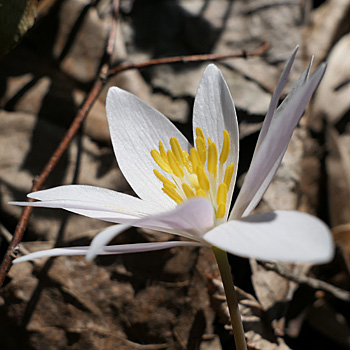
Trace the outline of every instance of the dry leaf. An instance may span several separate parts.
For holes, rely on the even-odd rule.
[[[311,128],[317,131],[321,131],[323,119],[326,119],[328,123],[334,125],[340,121],[346,114],[350,112],[350,33],[340,39],[332,50],[327,60],[328,66],[324,77],[317,91],[316,90],[314,101],[312,105],[312,113],[309,119],[309,124]]]
[[[342,314],[338,312],[328,303],[325,300],[319,299],[314,304],[308,315],[308,320],[312,327],[316,329],[323,334],[324,334],[331,339],[336,343],[344,347],[344,349],[349,349],[350,345],[350,329],[347,321]]]
[[[350,223],[350,146],[350,135],[346,135],[340,136],[334,127],[328,124],[327,143],[329,154],[326,160],[326,164],[329,178],[328,183],[329,199],[330,203],[329,207],[332,228],[339,225]]]
[[[339,39],[343,35],[349,32],[350,28],[350,23],[349,19],[350,15],[350,4],[349,0],[328,0],[312,12],[311,19],[311,24],[304,31],[304,48],[307,56],[315,55],[315,61],[316,65],[325,60],[332,47]]]
[[[0,56],[7,52],[18,43],[24,34],[33,26],[37,13],[37,0],[13,0],[9,1],[1,1],[0,4],[1,9],[0,14]]]

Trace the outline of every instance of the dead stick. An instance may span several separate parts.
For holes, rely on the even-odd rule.
[[[179,63],[199,62],[210,61],[214,61],[226,59],[231,58],[244,58],[249,57],[260,56],[267,51],[269,47],[269,43],[265,43],[260,47],[254,51],[249,52],[243,51],[227,54],[206,54],[200,55],[182,56],[163,58],[155,59],[144,62],[139,63],[123,64],[116,67],[111,67],[107,75],[111,76],[124,71],[134,69],[138,69],[157,65]]]
[[[297,275],[290,270],[280,265],[272,263],[268,263],[260,263],[268,270],[273,271],[285,278],[299,284],[303,284],[315,289],[321,290],[330,294],[337,298],[346,302],[350,302],[350,293],[347,291],[339,288],[321,280],[307,276],[303,275]]]
[[[98,76],[92,88],[82,104],[75,118],[67,131],[58,147],[53,154],[40,175],[33,183],[32,192],[39,190],[43,185],[51,172],[55,167],[66,150],[79,129],[82,123],[88,114],[102,89],[106,83],[107,79],[107,75],[110,63],[110,58],[113,52],[116,33],[116,27],[119,5],[119,0],[114,0],[113,7],[114,12],[110,31],[100,71]],[[26,228],[33,208],[31,207],[25,207],[15,230],[14,234],[0,267],[0,288],[3,284],[4,280],[14,258],[14,253],[23,236],[24,232]],[[29,199],[29,203],[33,201],[33,199]]]

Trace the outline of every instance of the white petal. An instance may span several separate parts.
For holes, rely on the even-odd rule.
[[[110,222],[118,223],[122,223],[127,220],[129,221],[132,219],[138,219],[142,217],[134,212],[122,212],[123,208],[110,208],[101,204],[97,204],[84,202],[76,200],[53,200],[51,201],[25,202],[7,202],[12,205],[23,206],[37,207],[42,208],[57,208],[66,210],[74,213],[92,218]]]
[[[287,112],[289,108],[294,109],[295,100],[293,99],[295,95],[306,82],[311,69],[312,59],[309,66],[301,76],[288,95],[275,112],[272,118],[271,113],[277,102],[294,59],[298,46],[294,51],[291,57],[287,63],[281,76],[274,94],[271,101],[270,106],[262,127],[253,157],[252,163],[254,163],[256,155],[261,143],[267,138],[275,138],[277,131],[277,129],[285,127],[284,123],[286,118],[290,119],[290,113]],[[252,180],[256,184],[262,183],[260,187],[255,194],[254,199],[248,199],[253,196],[253,191],[250,191],[249,195],[245,196],[244,193],[247,188],[243,190],[236,206],[232,212],[230,219],[234,219],[248,215],[256,206],[265,192],[280,164],[288,145],[289,139],[284,148],[280,153],[274,164],[271,163],[271,169],[263,180],[259,169],[256,174],[257,178]],[[253,168],[251,172],[254,176]],[[244,202],[241,197],[246,200]]]
[[[235,168],[232,182],[227,197],[231,199],[237,173],[239,152],[239,133],[237,117],[234,103],[227,85],[223,77],[221,72],[214,64],[210,64],[206,69],[200,82],[194,103],[193,120],[193,133],[194,141],[196,138],[196,128],[199,127],[203,130],[205,136],[210,138],[218,147],[219,155],[221,151],[223,143],[223,130],[227,130],[230,136],[231,146],[229,156],[226,164],[234,163]]]
[[[108,222],[115,223],[121,223],[136,221],[142,217],[139,213],[122,211],[126,209],[120,208],[109,208],[106,206],[95,204],[78,201],[56,200],[58,201],[27,202],[9,202],[9,204],[13,205],[46,208],[58,208],[66,210],[73,213],[96,219]]]
[[[244,182],[234,206],[229,219],[237,219],[243,216],[247,216],[256,206],[261,199],[276,172],[288,145],[293,132],[298,123],[303,112],[312,95],[323,76],[326,67],[323,63],[313,75],[293,96],[289,101],[279,112],[279,117],[275,119],[271,125],[252,162]]]
[[[204,198],[199,197],[188,200],[174,209],[170,211],[155,215],[146,217],[138,220],[137,225],[138,227],[151,228],[157,230],[168,230],[165,232],[170,232],[172,230],[179,232],[180,235],[184,235],[184,233],[188,233],[187,237],[199,240],[203,235],[206,232],[213,227],[214,221],[214,211],[211,202]],[[134,222],[133,226],[135,226]]]
[[[313,61],[313,56],[307,68],[299,78],[297,82],[294,85],[289,93],[279,106],[273,116],[273,121],[279,122],[281,123],[280,119],[280,115],[290,102],[291,100],[292,102],[294,96],[307,81],[311,70]]]
[[[97,254],[98,256],[99,251],[118,235],[126,230],[131,227],[128,225],[116,225],[107,228],[97,234],[91,242],[89,251],[86,257],[88,260],[92,260]]]
[[[46,190],[34,192],[27,195],[31,198],[39,200],[42,202],[10,202],[10,204],[25,206],[41,207],[56,208],[60,208],[82,215],[102,220],[119,223],[133,218],[137,219],[148,215],[152,215],[161,212],[163,208],[135,197],[107,189],[92,186],[80,185],[69,185],[67,186],[61,186]]]
[[[213,245],[233,254],[244,257],[267,261],[274,260],[284,262],[294,262],[325,263],[331,260],[334,253],[334,249],[330,231],[326,225],[318,219],[307,214],[294,211],[276,211],[270,213],[254,215],[238,220],[230,221],[213,229],[204,236],[205,240]]]
[[[114,254],[118,254],[135,253],[153,251],[167,249],[175,247],[197,246],[198,247],[203,246],[203,244],[198,242],[182,241],[170,241],[166,242],[162,242],[142,243],[138,243],[121,245],[107,246],[103,249],[99,255]]]
[[[251,163],[253,162],[262,142],[264,142],[265,138],[273,137],[276,130],[272,125],[276,123],[282,124],[280,117],[285,118],[289,116],[286,113],[281,116],[283,110],[288,104],[292,99],[302,85],[304,85],[308,78],[311,69],[313,58],[308,67],[301,76],[290,92],[275,112],[271,118],[271,109],[273,100],[277,101],[285,84],[286,74],[289,72],[298,48],[298,45],[292,56],[289,60],[283,72],[279,81],[275,92],[270,103],[269,110],[264,120],[255,149]],[[248,215],[257,205],[267,189],[281,163],[283,157],[288,146],[288,143],[285,148],[272,166],[268,174],[262,182],[260,187],[256,192],[254,197],[245,210],[244,216]],[[269,137],[269,132],[271,133]]]
[[[120,168],[130,185],[139,197],[150,202],[157,203],[167,209],[175,207],[174,202],[161,191],[162,186],[161,182],[157,179],[153,173],[153,169],[158,168],[150,153],[152,149],[158,149],[158,142],[162,141],[166,149],[170,149],[169,143],[170,137],[176,137],[183,149],[189,151],[190,145],[186,139],[176,127],[163,115],[145,103],[135,96],[118,88],[114,87],[109,89],[107,97],[106,106],[107,115],[113,148]]]
[[[264,139],[267,133],[271,123],[275,111],[281,95],[284,88],[289,75],[290,71],[295,59],[295,57],[299,48],[299,44],[294,50],[292,54],[288,60],[283,70],[271,99],[269,106],[268,111],[265,117],[259,136],[253,158],[254,159],[255,154],[261,143]]]
[[[239,138],[238,123],[234,104],[229,90],[220,70],[215,65],[210,64],[205,70],[197,91],[194,104],[193,119],[193,136],[195,141],[196,135],[196,128],[200,127],[203,131],[206,137],[210,137],[221,149],[223,142],[223,130],[227,130],[230,134],[231,144],[232,148],[231,153],[231,157],[238,157]],[[237,160],[230,159],[237,164]]]
[[[196,198],[187,201],[183,204],[178,206],[173,210],[161,214],[150,216],[140,219],[127,222],[130,226],[140,227],[155,230],[171,233],[185,237],[195,241],[202,241],[203,234],[213,227],[214,219],[214,212],[211,202],[203,198]],[[101,248],[107,244],[118,234],[123,230],[127,229],[127,225],[120,225],[111,227],[99,233],[93,240],[91,244],[91,250],[89,253],[89,259],[93,259]]]
[[[109,246],[105,247],[99,251],[97,255],[114,255],[132,253],[138,253],[143,252],[154,251],[176,247],[193,246],[202,246],[202,244],[197,242],[177,241],[170,241],[168,242],[140,243]],[[88,246],[78,247],[57,248],[35,252],[16,259],[12,263],[18,263],[35,259],[46,257],[68,256],[79,255],[87,255],[90,247]]]
[[[18,263],[28,261],[45,257],[66,256],[69,255],[86,255],[89,247],[68,247],[66,248],[56,248],[34,252],[21,257],[14,260],[13,263]]]
[[[41,201],[62,200],[77,200],[88,203],[97,203],[106,207],[120,207],[124,208],[131,213],[139,213],[139,215],[148,215],[158,213],[162,208],[156,204],[150,203],[129,195],[100,187],[84,185],[66,185],[64,186],[60,186],[45,190],[29,193],[27,197]]]

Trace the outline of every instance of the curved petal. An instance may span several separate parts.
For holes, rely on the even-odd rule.
[[[334,248],[330,231],[326,225],[318,219],[307,214],[294,211],[277,211],[269,213],[254,215],[238,220],[230,221],[213,229],[203,237],[206,241],[230,253],[244,257],[267,261],[275,260],[283,262],[293,262],[325,263],[332,259],[334,252]]]
[[[242,216],[247,216],[256,206],[261,199],[277,170],[291,138],[292,134],[298,123],[303,112],[313,93],[324,75],[326,65],[322,64],[312,76],[290,99],[288,104],[285,104],[279,112],[279,116],[271,125],[252,162],[230,216],[230,220],[234,219],[238,219]]]
[[[150,228],[156,230],[168,230],[165,232],[170,232],[170,230],[174,230],[174,234],[178,234],[196,240],[201,240],[203,234],[212,228],[214,224],[214,210],[210,201],[202,197],[198,197],[189,200],[178,206],[173,210],[155,215],[142,218],[137,221],[137,227]],[[134,222],[132,226],[135,226]]]
[[[140,219],[127,222],[128,225],[113,226],[106,229],[99,233],[92,241],[88,258],[93,259],[101,248],[107,244],[118,234],[128,228],[128,226],[132,226],[161,231],[179,235],[198,242],[202,242],[202,238],[203,234],[213,227],[214,221],[214,211],[211,202],[203,198],[196,198],[187,201],[183,204],[178,206],[173,210],[161,214],[150,216]]]
[[[108,246],[100,250],[97,255],[114,255],[132,253],[137,253],[167,249],[175,247],[196,246],[202,246],[202,244],[197,242],[177,241],[170,241],[168,242],[160,242],[144,243],[128,244]],[[47,257],[87,255],[90,247],[88,246],[83,246],[81,247],[53,248],[54,249],[40,251],[29,254],[14,260],[13,263],[18,263],[40,258]]]
[[[114,87],[109,89],[106,102],[106,107],[107,115],[113,148],[120,168],[129,184],[140,198],[152,202],[157,203],[167,209],[175,207],[175,203],[161,191],[161,182],[154,176],[153,171],[157,166],[150,153],[153,148],[158,149],[159,141],[162,141],[166,149],[170,149],[169,143],[170,137],[176,137],[184,150],[190,150],[190,145],[186,139],[176,127],[163,115],[145,103],[135,96],[118,88]]]
[[[237,117],[234,103],[227,85],[223,77],[221,72],[214,64],[210,64],[205,70],[199,85],[194,104],[193,119],[193,133],[194,141],[196,138],[196,128],[199,127],[203,130],[205,136],[210,138],[217,145],[220,153],[223,145],[223,130],[228,130],[230,137],[231,145],[227,164],[234,163],[235,168],[232,182],[231,183],[228,196],[231,199],[237,173],[239,152],[239,133]],[[228,202],[228,207],[231,205]]]
[[[10,202],[10,204],[25,206],[57,208],[61,208],[78,214],[94,218],[117,223],[134,218],[135,219],[149,215],[154,215],[165,210],[161,207],[135,197],[107,189],[92,186],[82,185],[67,185],[57,187],[50,189],[31,193],[27,196],[33,199],[40,200],[40,202]]]
[[[89,251],[86,256],[87,260],[92,260],[99,252],[105,246],[113,239],[121,233],[131,227],[130,225],[116,225],[107,228],[97,234],[93,239],[90,245],[90,247]]]
[[[82,255],[86,255],[89,247],[87,246],[85,247],[73,247],[59,248],[55,248],[47,250],[43,250],[31,253],[21,257],[17,258],[13,261],[14,264],[32,260],[47,257],[67,256]]]
[[[86,255],[86,259],[88,260],[92,260],[98,253],[105,246],[114,238],[132,226],[129,225],[114,225],[116,226],[111,226],[98,233],[91,242],[89,251]]]

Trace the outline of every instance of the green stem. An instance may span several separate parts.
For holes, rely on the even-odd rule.
[[[228,264],[227,253],[216,247],[211,247],[215,255],[221,275],[222,280],[225,292],[231,320],[235,342],[236,350],[247,350],[246,340],[245,340],[243,327],[240,315],[237,297],[236,293],[229,263]]]

